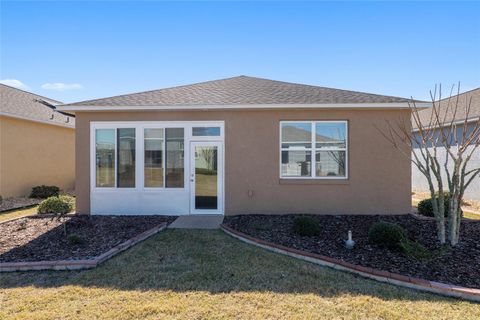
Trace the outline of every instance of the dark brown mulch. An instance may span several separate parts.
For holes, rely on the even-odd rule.
[[[127,240],[164,222],[170,223],[174,221],[176,217],[168,216],[75,216],[66,218],[67,222],[67,238],[63,232],[63,227],[60,221],[47,217],[29,217],[7,222],[0,224],[0,262],[52,261],[57,260],[68,260],[91,259],[107,251],[113,247]],[[71,235],[75,235],[80,238],[80,243],[73,243]]]
[[[380,221],[395,223],[406,229],[410,239],[418,241],[430,250],[438,250],[440,247],[437,240],[435,222],[430,220],[426,221],[416,219],[410,215],[394,216],[329,216],[311,215],[320,223],[322,230],[320,236],[308,237],[303,237],[296,234],[292,231],[293,221],[296,215],[275,216],[263,215],[244,215],[225,218],[224,224],[234,229],[260,239],[309,252],[317,253],[359,265],[429,280],[476,288],[480,288],[480,222],[463,223],[461,230],[461,243],[454,248],[448,248],[431,260],[421,261],[408,257],[401,252],[378,247],[368,242],[368,229],[374,223]],[[351,250],[345,248],[344,241],[347,237],[348,230],[352,230],[353,238],[356,243],[355,248]]]

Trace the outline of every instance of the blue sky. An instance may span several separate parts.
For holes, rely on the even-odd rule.
[[[20,81],[30,91],[66,102],[70,102],[241,75],[255,76],[279,80],[383,94],[427,99],[429,90],[438,82],[447,87],[461,80],[463,92],[480,86],[480,2],[342,2],[338,3],[316,2],[208,2],[97,2],[11,2],[2,0],[0,18],[0,80]]]

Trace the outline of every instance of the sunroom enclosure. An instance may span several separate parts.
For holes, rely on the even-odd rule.
[[[91,214],[109,214],[128,215],[151,214],[179,215],[194,214],[224,214],[224,121],[167,121],[163,122],[134,121],[130,122],[90,122],[90,147]]]

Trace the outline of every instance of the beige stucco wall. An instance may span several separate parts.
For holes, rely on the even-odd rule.
[[[76,119],[76,175],[77,213],[89,213],[90,208],[89,193],[90,180],[89,155],[89,127],[90,121],[121,121],[216,120],[225,120],[225,215],[256,213],[267,214],[302,213],[335,214],[400,214],[409,213],[411,206],[411,171],[410,162],[383,137],[379,133],[376,127],[385,126],[385,120],[394,120],[402,118],[409,124],[410,116],[408,110],[342,110],[274,110],[183,111],[131,112],[78,112]],[[279,175],[279,120],[327,120],[329,119],[342,120],[349,120],[349,177],[348,181],[330,180],[280,180]],[[253,190],[253,196],[249,198],[249,190]]]
[[[33,186],[42,185],[55,185],[65,190],[73,189],[75,180],[75,151],[74,147],[75,135],[75,129],[13,118],[0,116],[0,195],[5,198],[29,195]]]

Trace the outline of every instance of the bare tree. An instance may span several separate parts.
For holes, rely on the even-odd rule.
[[[459,243],[462,210],[461,205],[465,190],[474,180],[479,178],[480,168],[467,168],[470,160],[480,145],[480,118],[472,119],[470,115],[472,102],[471,97],[465,94],[465,99],[460,99],[460,85],[458,87],[456,96],[452,96],[453,86],[449,98],[442,100],[441,93],[441,86],[438,87],[438,97],[436,85],[434,92],[430,92],[432,107],[429,117],[424,117],[419,113],[420,109],[413,98],[409,104],[411,111],[415,132],[411,131],[411,123],[401,120],[394,122],[388,121],[386,130],[379,129],[383,136],[412,161],[412,162],[427,179],[432,200],[432,205],[436,222],[438,239],[442,245],[448,241],[453,247]],[[449,194],[448,209],[444,205],[446,190]],[[445,220],[446,209],[449,214]],[[462,116],[456,116],[463,111]]]

